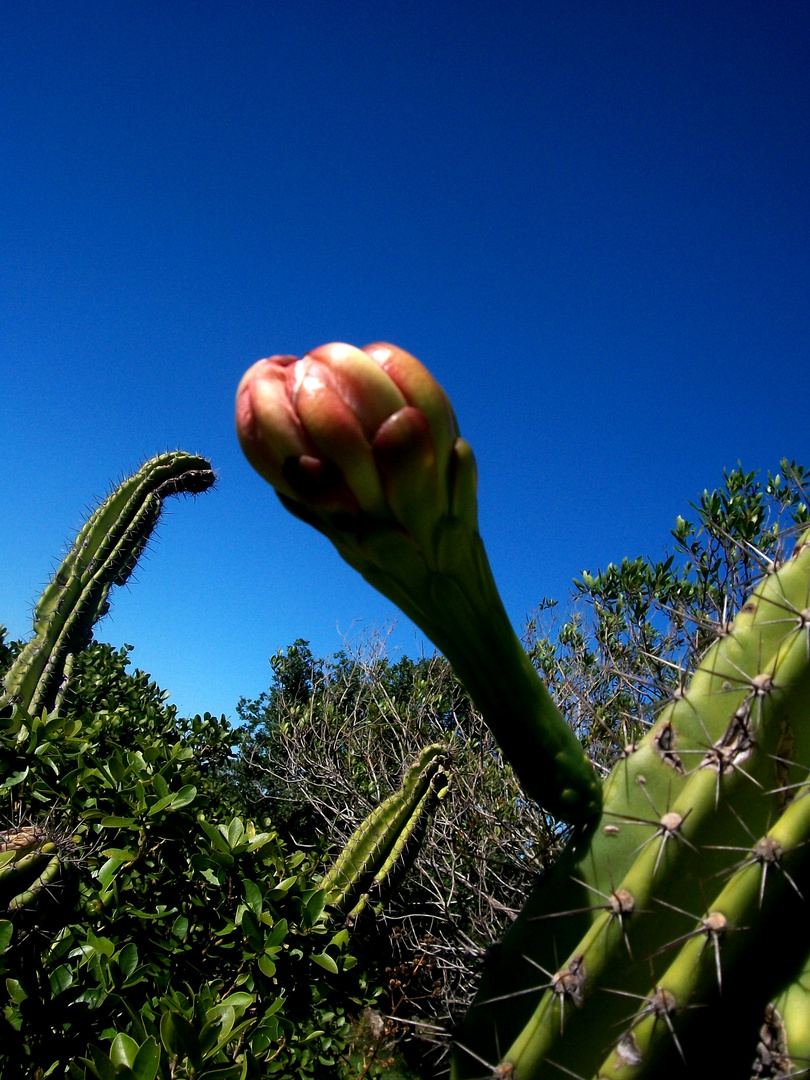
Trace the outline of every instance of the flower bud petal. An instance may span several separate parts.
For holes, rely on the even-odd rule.
[[[375,460],[383,480],[386,498],[394,517],[414,538],[429,558],[433,545],[433,531],[437,518],[437,509],[442,499],[431,430],[423,413],[413,406],[407,406],[391,416],[380,426],[372,445]]]
[[[453,444],[459,433],[457,420],[451,403],[446,393],[424,365],[412,355],[404,350],[385,342],[379,342],[367,346],[363,349],[380,367],[397,387],[409,404],[419,409],[427,418],[433,437],[439,468],[443,468],[449,457]]]
[[[293,495],[286,483],[283,471],[285,462],[290,458],[313,453],[313,448],[292,404],[288,391],[289,373],[298,358],[286,356],[275,356],[256,362],[245,374],[239,384],[236,401],[236,421],[237,433],[244,453],[253,466],[272,486]]]
[[[364,351],[353,346],[338,342],[319,347],[308,354],[301,363],[316,362],[307,366],[307,371],[317,364],[325,381],[330,383],[356,414],[370,440],[381,423],[389,416],[409,403],[386,373]]]
[[[324,379],[322,371],[315,365],[306,366],[306,359],[301,362],[304,376],[297,379],[294,401],[302,426],[321,458],[334,464],[340,472],[361,509],[367,513],[386,518],[390,516],[369,441],[357,415],[334,386]]]

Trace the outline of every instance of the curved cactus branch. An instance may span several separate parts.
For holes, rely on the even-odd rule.
[[[390,796],[371,813],[357,829],[321,883],[337,913],[353,921],[365,907],[372,889],[379,889],[405,856],[406,849],[417,837],[418,830],[435,799],[443,796],[447,788],[448,778],[445,769],[448,754],[446,746],[435,744],[425,748],[417,760],[407,771],[400,789]]]
[[[29,713],[52,709],[63,697],[70,675],[73,655],[89,642],[94,624],[107,612],[110,588],[127,582],[160,517],[164,498],[176,494],[196,494],[207,490],[216,480],[208,460],[178,451],[162,454],[148,461],[137,473],[122,483],[91,515],[37,604],[33,622],[34,633],[5,676],[0,708],[16,703]]]

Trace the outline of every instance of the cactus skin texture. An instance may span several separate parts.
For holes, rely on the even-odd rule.
[[[439,743],[424,748],[417,760],[407,771],[400,789],[385,800],[362,822],[322,881],[320,886],[329,893],[329,903],[338,915],[343,915],[351,924],[369,902],[371,890],[378,892],[396,868],[400,873],[416,853],[421,831],[427,820],[432,805],[446,793],[448,782],[446,769],[447,748]]]
[[[731,627],[712,645],[684,691],[665,705],[648,735],[619,762],[606,782],[601,816],[574,834],[565,852],[511,927],[459,1034],[452,1075],[459,1080],[488,1075],[524,1079],[570,1076],[603,1080],[705,1076],[777,1078],[805,1074],[810,1063],[810,965],[805,902],[809,877],[804,862],[810,834],[810,608],[810,532],[798,541],[790,560],[764,578]]]
[[[37,604],[34,613],[33,634],[6,675],[0,701],[0,710],[14,703],[30,714],[53,710],[60,703],[69,682],[73,656],[89,643],[93,625],[107,612],[109,589],[128,580],[160,517],[164,497],[175,494],[198,494],[212,486],[215,477],[208,460],[179,451],[162,454],[146,462],[138,472],[121,484],[91,515]]]

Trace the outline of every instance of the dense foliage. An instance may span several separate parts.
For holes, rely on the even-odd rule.
[[[389,1015],[445,1028],[461,1015],[472,995],[485,951],[520,908],[523,898],[559,846],[560,838],[551,820],[525,798],[493,738],[443,657],[387,659],[382,642],[372,640],[350,654],[344,652],[328,660],[315,660],[306,642],[300,640],[273,658],[273,687],[257,701],[240,701],[244,787],[257,814],[263,807],[295,843],[323,851],[324,841],[342,846],[362,819],[397,785],[403,768],[425,744],[444,742],[450,747],[450,786],[431,815],[429,830],[414,865],[377,904],[357,929],[358,937],[373,944],[369,952],[387,989],[385,1009]]]
[[[7,826],[1,838],[8,858],[24,844],[39,860],[28,883],[19,868],[0,878],[8,918],[0,923],[4,935],[3,972],[9,994],[0,1025],[0,1060],[5,1075],[178,1077],[333,1076],[352,1039],[348,1023],[370,996],[347,948],[349,934],[331,925],[324,914],[325,893],[318,888],[311,856],[286,846],[268,820],[256,823],[237,816],[238,792],[227,780],[233,734],[226,721],[207,715],[182,721],[146,674],[127,674],[128,651],[95,644],[82,656],[71,700],[57,718],[13,716],[3,732],[0,765]],[[54,850],[60,855],[58,876],[48,879],[36,873]]]

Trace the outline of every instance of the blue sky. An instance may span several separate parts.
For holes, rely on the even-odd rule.
[[[219,487],[193,503],[174,500],[134,584],[118,591],[98,638],[135,645],[133,659],[167,688],[182,711],[233,712],[239,695],[255,696],[270,682],[269,655],[302,636],[322,655],[342,648],[343,637],[388,624],[397,612],[344,566],[325,540],[288,516],[241,456],[233,431],[233,395],[242,372],[261,355],[305,352],[327,341],[391,340],[421,357],[447,389],[479,461],[482,533],[510,616],[518,628],[543,596],[565,599],[573,575],[635,554],[661,555],[676,515],[729,467],[776,468],[782,455],[810,464],[810,63],[810,8],[804,0],[658,3],[650,0],[438,0],[381,4],[370,0],[30,0],[4,6],[0,31],[0,454],[0,618],[14,636],[27,636],[32,603],[95,498],[152,454],[176,446],[211,457]],[[403,616],[389,641],[397,656],[426,646]]]

